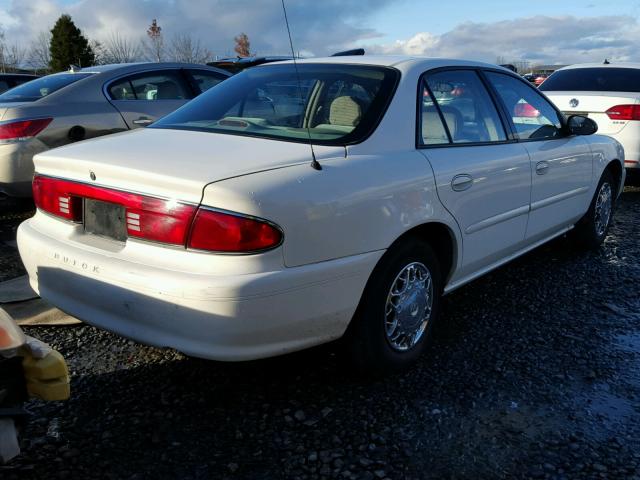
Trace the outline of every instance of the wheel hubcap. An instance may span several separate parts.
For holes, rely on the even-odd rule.
[[[594,222],[597,236],[601,236],[604,235],[606,231],[610,221],[612,209],[612,190],[610,184],[605,182],[602,185],[598,193],[596,201]]]
[[[417,262],[413,262],[402,269],[393,282],[387,296],[385,311],[385,331],[388,342],[397,351],[407,351],[418,343],[425,331],[431,316],[433,301],[433,287],[431,274],[424,264]]]

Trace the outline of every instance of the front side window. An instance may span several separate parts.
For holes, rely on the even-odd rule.
[[[537,91],[522,80],[501,73],[487,72],[486,74],[505,106],[507,113],[511,118],[518,138],[523,140],[552,139],[562,136],[562,123],[558,113],[549,102],[542,97]]]
[[[24,83],[0,95],[0,103],[15,102],[33,102],[45,97],[73,83],[88,77],[93,73],[61,73],[46,76],[41,78]]]
[[[437,72],[426,76],[421,89],[421,104],[422,108],[421,123],[422,145],[437,145],[451,142],[455,144],[497,142],[508,140],[497,111],[477,72],[469,70]]]
[[[140,100],[145,101],[168,100],[182,100],[190,98],[191,96],[185,83],[178,72],[149,72],[151,73],[139,74],[121,79],[109,86],[108,90],[110,95],[113,100]]]
[[[156,122],[152,128],[164,128],[194,130],[226,134],[253,136],[301,142],[311,140],[320,144],[333,145],[358,142],[366,138],[379,121],[394,92],[399,74],[395,69],[374,66],[313,64],[299,64],[297,72],[293,64],[268,65],[245,70],[198,97],[183,108]]]

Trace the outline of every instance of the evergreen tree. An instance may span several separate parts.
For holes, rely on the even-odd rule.
[[[50,46],[50,68],[55,72],[66,70],[72,65],[76,65],[81,67],[85,67],[93,65],[95,61],[95,55],[87,39],[76,26],[69,15],[63,14],[57,21],[51,31],[52,36]]]

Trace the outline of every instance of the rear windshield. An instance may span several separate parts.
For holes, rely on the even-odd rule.
[[[91,73],[63,73],[46,76],[20,85],[0,95],[0,103],[15,102],[30,102],[38,100],[56,91],[77,81],[92,75]]]
[[[396,69],[374,66],[348,65],[306,64],[298,65],[298,73],[293,64],[276,64],[248,69],[211,89],[180,109],[158,121],[151,128],[181,129],[278,139],[299,142],[309,141],[309,135],[314,143],[329,145],[356,143],[367,137],[379,122],[394,92],[399,75]]]
[[[540,90],[545,91],[597,91],[620,92],[640,92],[640,69],[622,68],[577,68],[557,71],[553,74],[540,86]]]

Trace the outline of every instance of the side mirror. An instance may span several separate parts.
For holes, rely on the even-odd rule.
[[[578,115],[573,115],[568,118],[567,122],[567,126],[570,133],[574,135],[591,135],[597,132],[598,128],[597,123],[593,120],[587,117],[582,116]]]

